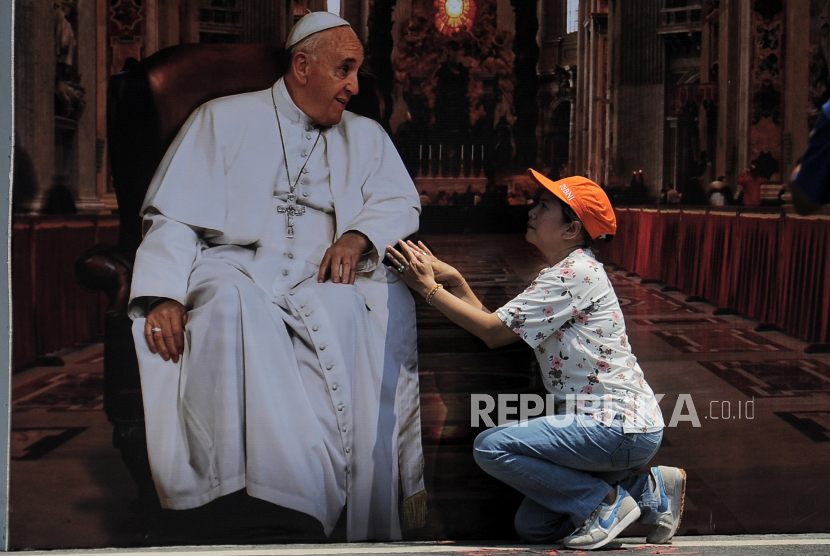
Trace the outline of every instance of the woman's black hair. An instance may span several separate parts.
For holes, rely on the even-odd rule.
[[[582,245],[581,247],[589,249],[593,249],[594,241],[585,227],[571,206],[566,203],[557,197],[556,197],[562,208],[563,219],[565,223],[579,222],[581,225],[581,231]]]

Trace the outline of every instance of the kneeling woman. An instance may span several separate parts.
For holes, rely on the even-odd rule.
[[[539,204],[530,211],[526,239],[540,250],[548,264],[524,292],[492,314],[484,308],[457,270],[435,258],[423,243],[400,242],[397,250],[388,246],[389,256],[406,282],[454,322],[482,339],[493,349],[522,339],[534,349],[547,390],[554,395],[558,411],[552,415],[484,431],[475,440],[474,455],[482,469],[526,495],[515,519],[516,530],[525,541],[536,543],[562,542],[570,548],[591,549],[606,545],[631,523],[638,521],[656,525],[647,542],[669,542],[680,522],[685,486],[685,472],[674,467],[653,467],[648,474],[633,475],[659,450],[664,423],[659,407],[628,342],[619,302],[602,265],[597,262],[589,248],[592,239],[616,232],[616,219],[608,198],[599,186],[585,178],[575,177],[553,182],[531,169],[528,173],[544,189]]]

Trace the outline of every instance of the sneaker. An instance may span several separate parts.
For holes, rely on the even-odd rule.
[[[641,513],[636,501],[621,487],[617,486],[617,496],[615,501],[610,505],[603,503],[597,508],[579,529],[562,541],[567,548],[589,550],[601,547],[612,541],[629,525],[637,520]]]
[[[678,528],[681,520],[685,499],[686,475],[685,470],[673,467],[660,466],[651,468],[651,473],[657,486],[658,506],[658,516],[655,529],[646,537],[646,542],[652,544],[662,544],[670,542]]]

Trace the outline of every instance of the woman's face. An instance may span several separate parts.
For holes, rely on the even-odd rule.
[[[550,191],[546,190],[542,194],[539,202],[529,213],[529,218],[526,235],[527,241],[539,248],[544,253],[555,253],[561,249],[565,241],[563,235],[571,224],[565,222],[560,201]]]

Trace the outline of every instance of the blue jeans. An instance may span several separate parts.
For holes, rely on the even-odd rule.
[[[557,541],[571,533],[587,519],[616,484],[620,484],[637,502],[641,509],[640,522],[655,523],[657,502],[650,487],[649,474],[632,474],[650,461],[658,449],[662,438],[662,431],[650,433],[624,433],[620,424],[607,427],[584,415],[553,415],[491,429],[479,434],[474,443],[474,458],[485,472],[518,490],[526,496],[516,515],[515,524],[519,536],[530,543],[549,543]]]

